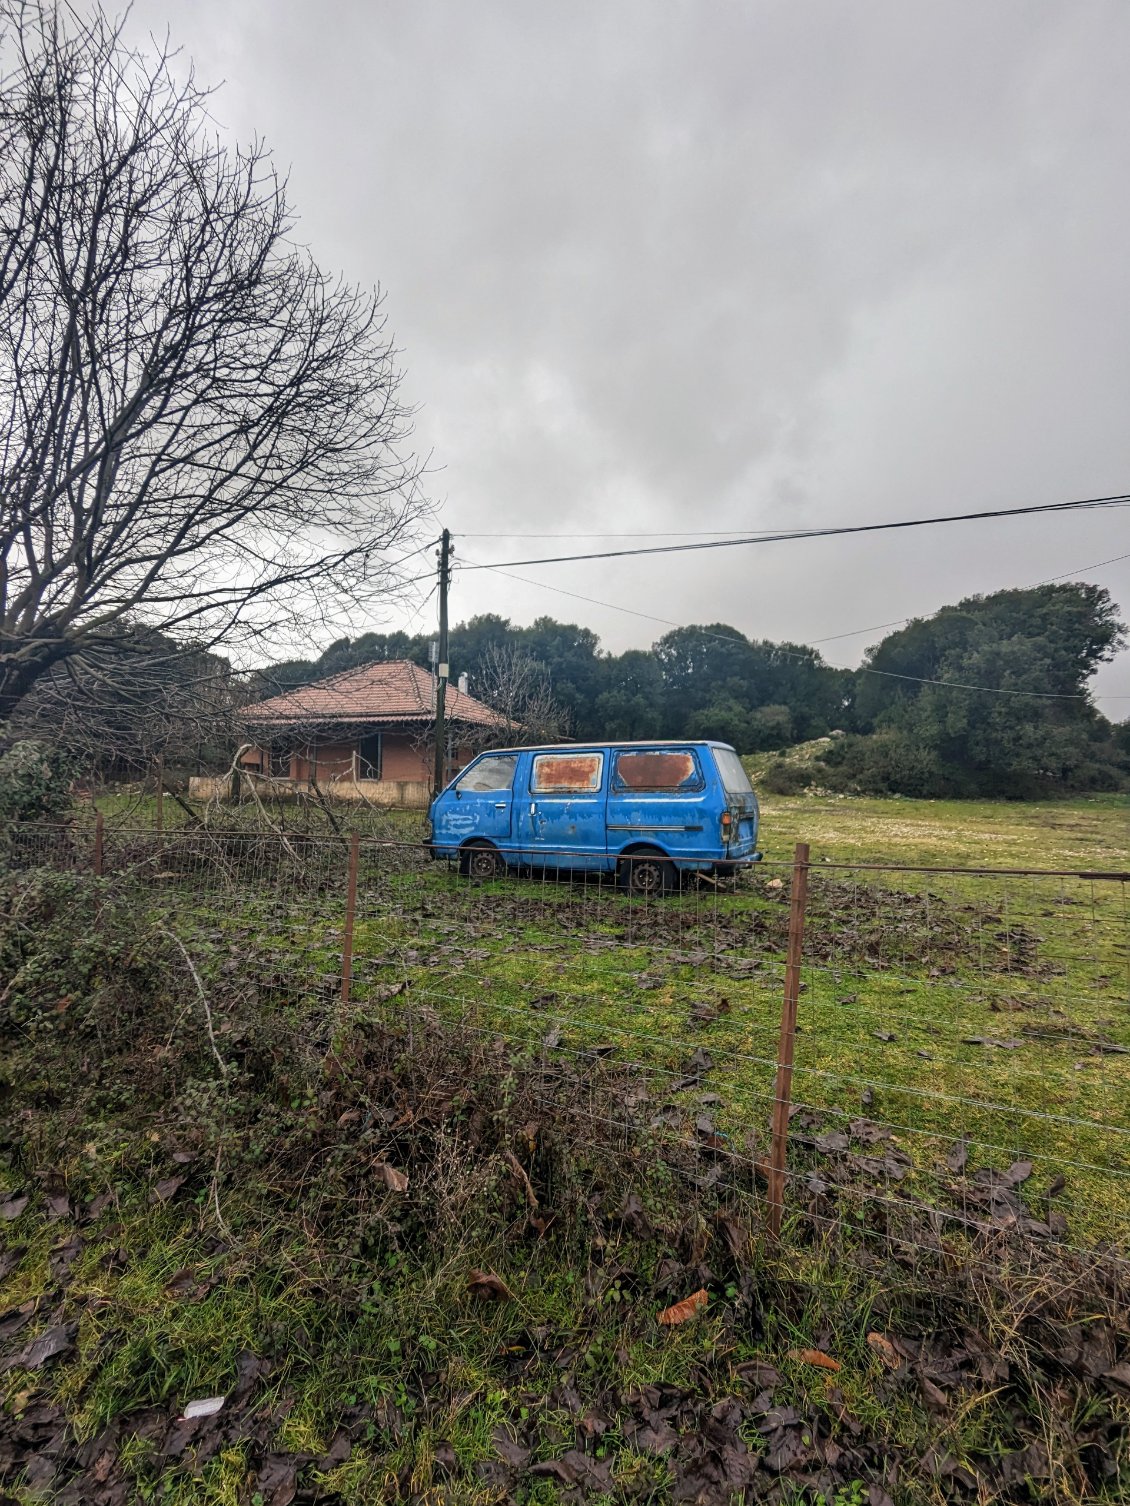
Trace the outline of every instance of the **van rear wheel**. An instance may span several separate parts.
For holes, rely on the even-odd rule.
[[[460,851],[460,871],[462,875],[479,881],[487,881],[500,877],[504,870],[504,861],[496,849],[486,844],[473,844]]]
[[[669,892],[676,887],[677,873],[674,864],[657,851],[641,851],[624,857],[621,861],[621,882],[630,893],[642,897],[655,896]]]

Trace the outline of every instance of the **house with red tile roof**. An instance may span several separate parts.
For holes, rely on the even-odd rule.
[[[315,780],[322,789],[347,798],[365,798],[384,805],[426,806],[430,797],[434,762],[435,679],[411,661],[386,661],[348,670],[246,707],[240,715],[249,744],[241,756],[241,766],[250,774],[308,789]],[[508,722],[489,707],[449,683],[445,700],[445,717],[449,733],[449,768],[454,772],[494,736],[506,737]]]

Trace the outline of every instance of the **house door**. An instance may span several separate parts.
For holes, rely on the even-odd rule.
[[[357,779],[379,781],[382,776],[382,737],[380,733],[373,733],[361,738],[358,746],[357,767]]]

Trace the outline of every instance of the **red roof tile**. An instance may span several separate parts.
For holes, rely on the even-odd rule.
[[[251,723],[286,724],[305,722],[333,723],[426,722],[434,718],[435,683],[430,673],[409,661],[385,661],[349,670],[243,708],[242,717]],[[445,703],[446,716],[450,721],[502,727],[506,720],[479,701],[449,683]]]

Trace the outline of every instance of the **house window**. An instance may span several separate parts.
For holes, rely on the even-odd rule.
[[[591,753],[545,754],[534,757],[531,781],[531,792],[544,794],[593,793],[600,791],[603,768],[603,753]]]
[[[269,751],[269,776],[273,778],[289,778],[291,771],[291,751],[285,747],[272,746]]]
[[[365,780],[380,780],[382,763],[382,737],[380,733],[373,733],[361,738],[358,745],[357,766],[357,778]]]

